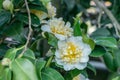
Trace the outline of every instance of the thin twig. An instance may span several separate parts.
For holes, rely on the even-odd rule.
[[[120,38],[120,34],[119,33],[120,29],[120,25],[116,19],[111,12],[107,9],[105,5],[103,4],[98,0],[93,0],[99,8],[103,10],[107,15],[112,22],[116,31],[116,35]]]
[[[27,49],[31,36],[32,32],[31,23],[31,18],[30,11],[27,0],[25,0],[25,3],[28,15],[29,23],[29,32],[27,37],[27,41],[24,48],[22,52],[18,57],[22,57],[22,56]]]
[[[102,15],[102,10],[100,8],[100,13],[99,14],[97,24],[98,22],[98,28],[102,27],[101,26],[101,22],[100,24]]]

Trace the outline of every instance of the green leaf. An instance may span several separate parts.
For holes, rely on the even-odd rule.
[[[45,34],[46,38],[47,36],[48,44],[54,47],[57,47],[57,43],[58,41],[56,37],[52,34],[46,32]]]
[[[52,0],[40,0],[43,4],[45,6]]]
[[[74,26],[74,30],[73,33],[74,31],[74,36],[81,36],[82,34],[80,27],[81,24],[79,19],[77,18],[76,17],[74,24],[75,22]]]
[[[0,12],[0,28],[3,27],[2,25],[8,22],[11,18],[11,13],[7,11],[3,10]]]
[[[37,5],[42,5],[42,2],[39,0],[28,0],[29,2],[29,3]]]
[[[46,8],[40,0],[29,0],[29,8],[31,9],[38,10],[42,11],[47,12],[47,9]]]
[[[79,2],[80,6],[82,6],[84,8],[89,8],[90,6],[90,0],[80,0]]]
[[[114,51],[114,58],[115,56],[114,60],[115,58],[115,63],[117,68],[120,68],[120,50],[118,49]]]
[[[4,67],[1,63],[0,61],[0,75],[2,75],[4,71]],[[1,80],[2,76],[0,76],[0,80]]]
[[[87,68],[94,72],[94,75],[96,75],[96,70],[89,62],[87,65]]]
[[[0,9],[1,11],[2,7],[3,0],[0,0]]]
[[[96,44],[99,45],[112,48],[117,48],[117,42],[115,38],[111,37],[98,37],[100,38],[96,38],[95,41]]]
[[[103,57],[105,64],[109,70],[115,72],[113,71],[117,71],[116,70],[114,63],[114,59],[112,55],[108,52],[104,54]]]
[[[106,52],[104,48],[100,46],[95,46],[95,49],[91,52],[90,56],[95,57],[99,57],[103,56]]]
[[[6,50],[8,50],[9,49],[7,45],[5,44],[0,44],[0,58],[2,59],[6,52]]]
[[[87,44],[91,46],[89,47],[93,50],[95,46],[95,42],[85,34],[82,34],[83,40],[83,42],[87,43]]]
[[[14,22],[8,26],[7,25],[5,30],[4,28],[3,35],[7,36],[11,36],[20,35],[21,31],[22,33],[23,27],[23,23],[18,21],[16,21]]]
[[[35,55],[33,51],[31,49],[27,49],[23,55],[23,57],[30,59],[35,59]]]
[[[0,76],[0,80],[11,80],[11,75],[12,77],[11,73],[11,70],[8,68],[4,68],[2,74]]]
[[[94,32],[92,33],[91,37],[95,39],[95,38],[102,37],[106,37],[110,36],[110,32],[105,28],[99,28]]]
[[[30,23],[28,21],[28,15],[25,13],[20,13],[16,14],[17,21],[18,20],[25,23],[26,24]],[[32,21],[31,19],[32,25],[32,26],[36,27],[40,26],[40,21],[38,17],[32,14],[31,13],[31,17]]]
[[[74,80],[72,79],[81,73],[81,70],[75,69],[73,70],[72,70],[66,73],[65,76],[65,80]]]
[[[14,7],[18,9],[18,8],[22,8],[20,7],[24,5],[24,0],[13,0]]]
[[[16,60],[12,62],[11,67],[11,68],[13,72],[13,80],[38,80],[38,77],[37,76],[35,66],[31,63],[33,62],[31,62],[27,59],[18,58],[17,60],[16,58]]]
[[[44,67],[46,63],[46,61],[40,60],[41,59],[37,60],[35,64],[36,64],[36,67],[37,73],[39,76],[40,80],[42,80],[41,75],[41,71]]]
[[[116,77],[111,80],[120,80],[120,77]]]
[[[42,80],[64,80],[64,79],[60,73],[55,70],[51,68],[46,68],[42,70]]]
[[[10,60],[14,60],[16,55],[17,49],[16,48],[12,48],[8,50],[7,51],[4,57],[5,58],[9,58]]]

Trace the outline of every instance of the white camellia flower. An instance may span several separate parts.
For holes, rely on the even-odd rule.
[[[90,80],[84,76],[85,75],[80,74],[79,75],[73,78],[73,80]]]
[[[53,18],[51,19],[47,22],[45,22],[47,23],[40,28],[45,32],[49,32],[54,34],[58,39],[63,40],[64,40],[69,37],[72,36],[73,29],[69,27],[72,25],[68,22],[67,21],[66,25],[62,18]]]
[[[64,70],[69,71],[67,70],[72,70],[76,68],[80,70],[84,69],[87,65],[87,63],[89,59],[89,54],[91,53],[91,49],[90,46],[82,41],[82,37],[78,36],[80,37],[71,37],[66,40],[60,41],[58,41],[58,48],[55,53],[55,59],[57,63],[58,64],[63,66]]]

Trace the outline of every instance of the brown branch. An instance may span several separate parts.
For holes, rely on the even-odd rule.
[[[27,0],[25,0],[25,3],[28,15],[29,23],[29,32],[27,37],[27,41],[23,50],[21,54],[18,56],[19,58],[23,56],[24,52],[26,51],[31,37],[32,33],[31,22],[31,18],[30,11]]]
[[[119,33],[120,29],[120,25],[116,19],[113,15],[106,7],[103,3],[98,0],[93,0],[99,8],[103,10],[107,15],[112,22],[114,26],[116,33],[116,34],[120,39],[120,34]]]

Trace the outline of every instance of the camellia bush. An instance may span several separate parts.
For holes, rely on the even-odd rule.
[[[98,29],[90,35],[87,33],[89,25],[88,25],[81,19],[82,13],[78,13],[76,16],[72,17],[72,21],[67,21],[63,18],[61,17],[57,17],[57,8],[55,8],[50,0],[1,0],[0,3],[0,80],[90,80],[89,75],[86,70],[88,70],[92,71],[96,76],[97,74],[96,69],[89,63],[90,57],[97,58],[101,57],[108,70],[112,73],[116,73],[117,75],[113,78],[110,79],[113,80],[120,80],[120,48],[119,34],[119,30],[117,28],[118,25],[120,27],[118,22],[113,18],[110,16],[114,17],[111,13],[106,7],[102,6],[101,8],[107,13],[109,13],[108,18],[109,16],[111,21],[113,19],[113,26],[115,26],[113,29],[116,31],[115,36],[106,28],[100,28]],[[102,4],[97,0],[92,0],[99,6]],[[84,0],[82,0],[83,3]]]

